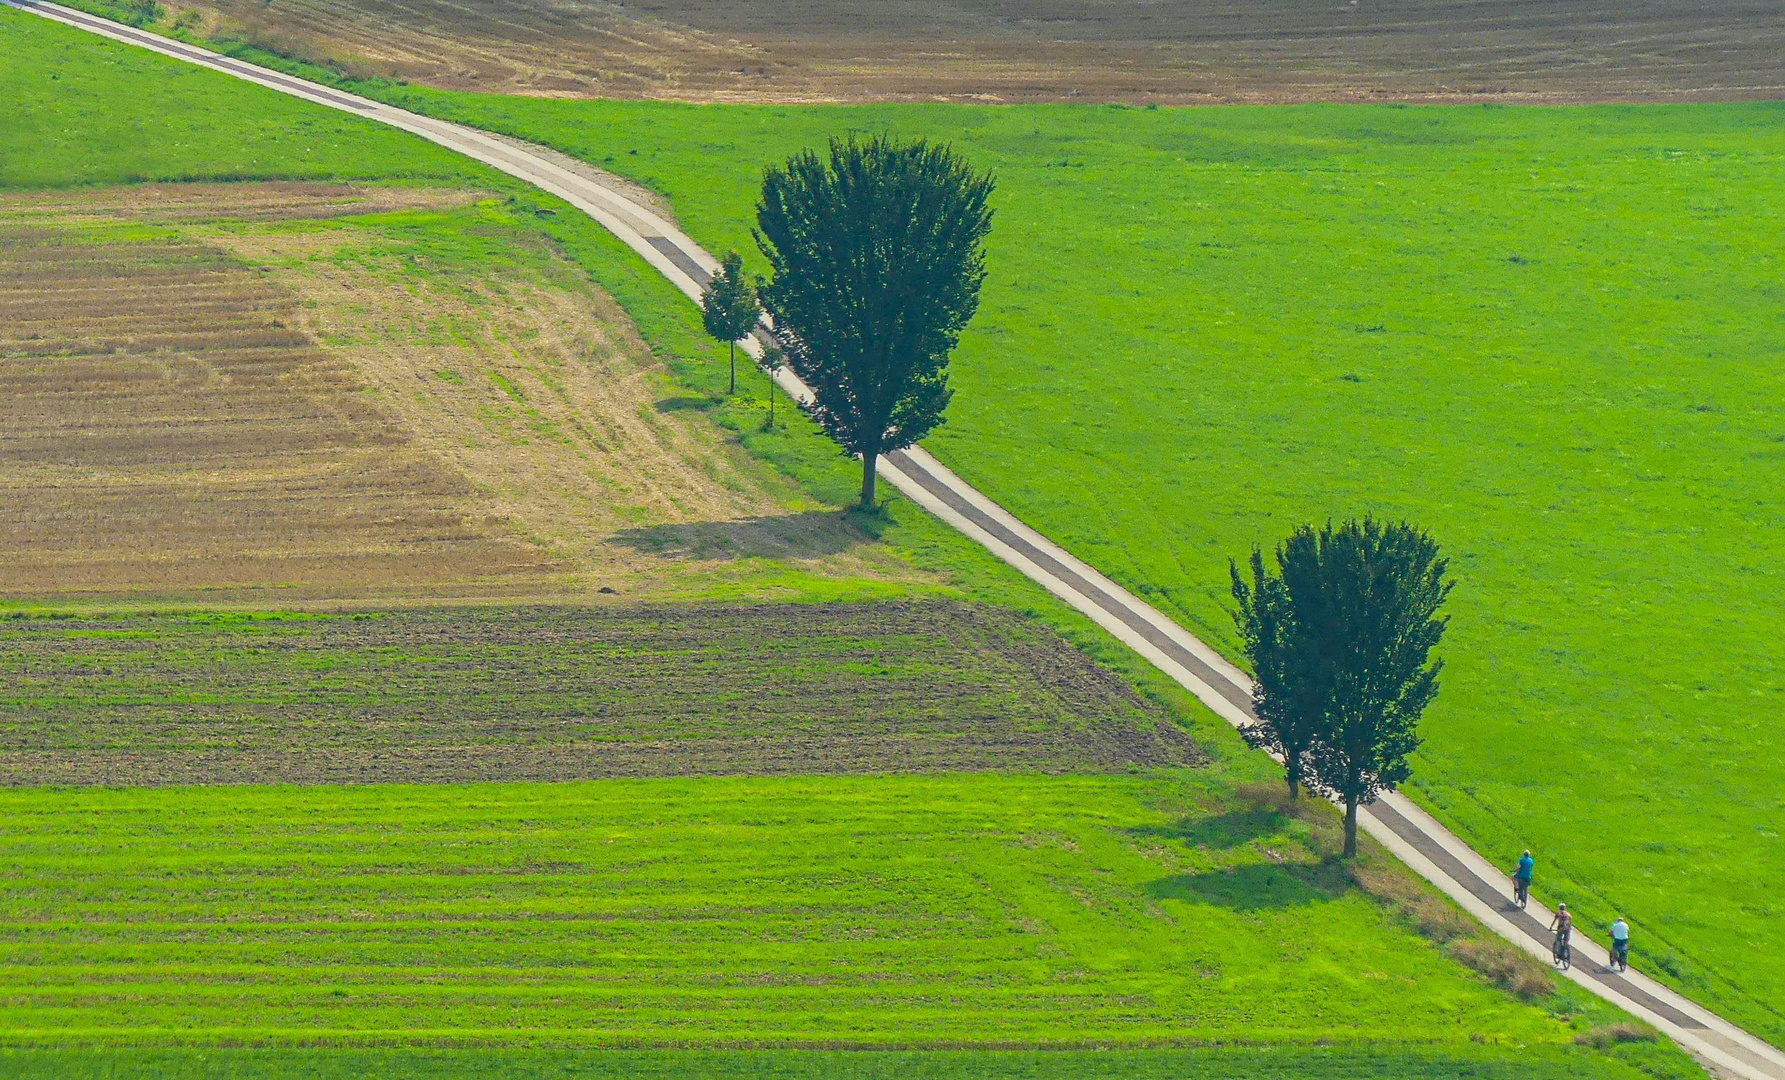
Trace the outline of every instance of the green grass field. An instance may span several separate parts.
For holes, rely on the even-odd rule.
[[[1476,1035],[1519,1045],[1563,1045],[1604,1010],[1571,991],[1542,1008],[1523,1004],[1460,967],[1349,884],[1344,867],[1330,858],[1331,830],[1227,801],[1224,778],[1194,772],[1126,777],[952,776],[629,780],[579,784],[151,789],[14,789],[0,794],[7,839],[0,853],[0,1040],[14,1044],[441,1043],[458,1045],[968,1047],[1312,1042],[1465,1045]]]
[[[1625,1053],[1626,1061],[1610,1061],[1581,1050],[1527,1047],[1515,1061],[1497,1047],[1422,1049],[1263,1047],[1133,1051],[907,1051],[903,1052],[745,1051],[251,1051],[0,1051],[0,1069],[17,1080],[281,1080],[346,1080],[372,1076],[401,1080],[552,1080],[567,1078],[646,1080],[1382,1080],[1564,1080],[1585,1075],[1616,1080],[1640,1080],[1653,1063],[1640,1053]]]
[[[1611,1062],[1578,1049],[1526,1048],[1515,1061],[1497,1047],[1408,1049],[1279,1047],[1273,1048],[1213,1048],[1155,1051],[908,1051],[904,1052],[744,1051],[253,1051],[0,1051],[0,1069],[17,1080],[254,1080],[346,1080],[374,1076],[400,1080],[553,1080],[560,1078],[647,1080],[1383,1080],[1570,1080],[1583,1074],[1615,1080],[1640,1080],[1651,1063],[1640,1054],[1626,1054],[1630,1062]]]
[[[896,505],[886,519],[863,522],[915,562],[951,573],[961,593],[1037,612],[1193,725],[1217,756],[1211,769],[1120,777],[958,777],[622,781],[597,784],[326,788],[14,789],[0,793],[7,834],[0,852],[0,1040],[21,1044],[445,1043],[510,1045],[699,1044],[1039,1045],[1281,1040],[1291,1049],[1104,1058],[1110,1075],[1574,1075],[1690,1075],[1694,1067],[1673,1049],[1644,1043],[1589,1053],[1572,1038],[1617,1016],[1570,989],[1527,1005],[1495,988],[1345,880],[1315,827],[1252,808],[1232,790],[1267,769],[1109,641],[925,516]],[[217,75],[167,76],[176,65],[0,10],[0,38],[17,62],[0,71],[0,92],[46,116],[82,118],[48,139],[43,125],[0,124],[6,185],[185,177],[312,176],[284,100]],[[688,387],[709,391],[718,377],[717,350],[700,341],[692,308],[598,230],[562,214],[538,224],[620,299]],[[824,1057],[787,1053],[767,1061],[681,1057],[661,1067],[685,1075],[839,1075],[838,1059],[865,1075],[1053,1076],[1086,1060],[1056,1056]],[[350,1057],[146,1056],[93,1051],[0,1058],[26,1075],[259,1075],[363,1069]],[[760,404],[741,399],[710,410],[751,448],[836,504],[849,497],[851,468],[802,424],[760,433]],[[547,204],[475,169],[445,174],[402,145],[389,151],[393,178],[461,178],[517,197],[516,211]],[[341,171],[375,176],[386,136],[354,120],[338,121]],[[535,1057],[503,1075],[601,1075],[626,1059]],[[502,1058],[448,1059],[404,1056],[417,1075],[476,1075]],[[259,139],[232,157],[228,141],[238,125],[257,127]],[[178,137],[206,147],[185,158],[163,144]],[[29,89],[52,65],[67,87]],[[93,133],[147,132],[146,138],[89,141]],[[1360,1040],[1336,1051],[1306,1045],[1331,1038]]]
[[[1224,588],[1226,561],[1306,520],[1370,512],[1420,521],[1446,544],[1459,578],[1445,692],[1431,715],[1414,785],[1421,798],[1483,851],[1506,861],[1524,844],[1540,852],[1539,893],[1577,905],[1592,926],[1629,916],[1644,966],[1776,1039],[1785,1037],[1785,978],[1750,957],[1784,948],[1777,896],[1785,883],[1779,828],[1780,744],[1763,717],[1785,692],[1774,615],[1785,522],[1767,471],[1785,455],[1778,187],[1785,151],[1785,108],[1769,105],[1538,109],[1342,107],[1198,110],[927,107],[714,107],[493,98],[383,85],[368,89],[394,102],[556,145],[670,195],[689,230],[711,247],[747,250],[755,183],[762,165],[846,129],[884,129],[945,139],[1001,179],[986,303],[960,349],[951,422],[926,445],[1011,510],[1233,652]]]

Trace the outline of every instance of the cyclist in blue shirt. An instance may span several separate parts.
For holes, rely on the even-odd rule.
[[[1534,871],[1534,860],[1528,848],[1518,860],[1517,867],[1513,876],[1514,890],[1514,902],[1522,909],[1526,906],[1529,896],[1529,891]]]

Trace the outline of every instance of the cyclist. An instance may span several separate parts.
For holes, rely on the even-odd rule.
[[[1556,935],[1551,952],[1558,963],[1566,965],[1571,956],[1570,942],[1572,927],[1572,916],[1568,911],[1565,903],[1558,903],[1555,916],[1549,928]]]
[[[1629,927],[1620,914],[1610,928],[1612,942],[1611,957],[1616,967],[1621,971],[1628,969],[1629,943]]]
[[[1527,848],[1518,861],[1513,878],[1515,904],[1522,909],[1527,906],[1534,869],[1534,859]]]

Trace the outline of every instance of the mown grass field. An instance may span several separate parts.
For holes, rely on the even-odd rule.
[[[1269,769],[1076,617],[923,516],[897,506],[857,526],[969,596],[1037,613],[1207,740],[1211,767],[1127,776],[944,776],[633,780],[570,784],[5,790],[0,863],[0,1040],[66,1048],[6,1059],[36,1070],[158,1076],[355,1070],[367,1059],[280,1054],[153,1057],[103,1046],[262,1043],[576,1045],[949,1045],[1123,1045],[1268,1039],[1289,1045],[1257,1052],[1280,1075],[1446,1075],[1695,1073],[1678,1051],[1646,1042],[1589,1051],[1572,1040],[1617,1015],[1568,988],[1523,1002],[1497,984],[1530,985],[1450,910],[1372,855],[1360,889],[1331,859],[1331,815],[1287,818],[1235,789]],[[22,184],[256,175],[223,150],[237,124],[259,123],[258,167],[278,176],[305,166],[277,97],[219,76],[167,76],[177,66],[0,10],[0,36],[26,62],[0,70],[0,90],[56,70],[75,88],[18,94],[42,115],[71,118],[54,140],[29,125],[0,125],[0,149]],[[760,400],[717,401],[718,351],[701,341],[691,307],[597,230],[498,179],[472,172],[465,181],[516,198],[501,214],[536,226],[623,304],[701,412],[834,507],[848,500],[852,469],[800,422],[763,432]],[[1084,1059],[979,1056],[842,1058],[866,1074],[1051,1075]],[[1105,1058],[1115,1076],[1255,1074],[1253,1050]],[[678,1058],[664,1068],[699,1074],[835,1074],[835,1060],[789,1051],[768,1059]],[[632,1059],[539,1057],[514,1065],[515,1075],[613,1072]],[[508,1068],[501,1057],[456,1058],[403,1056],[416,1075]],[[75,697],[96,703],[155,653],[113,660]],[[79,158],[82,116],[101,133],[141,129],[148,151],[119,138]],[[423,255],[456,242],[432,220],[398,222]],[[174,133],[204,136],[210,156],[190,164],[160,145]],[[342,128],[343,156],[365,177],[377,144],[356,156]],[[209,111],[166,127],[161,113],[196,104]],[[270,658],[244,647],[227,675]],[[1335,1037],[1358,1040],[1336,1051],[1309,1046]],[[182,656],[164,656],[176,691]]]
[[[1469,1046],[1476,1036],[1524,1046],[1562,1046],[1606,1011],[1573,990],[1528,1006],[1460,967],[1355,888],[1331,855],[1332,829],[1231,800],[1222,781],[1194,772],[1128,777],[949,776],[630,780],[568,785],[458,785],[180,789],[14,789],[0,793],[8,833],[0,857],[0,1037],[13,1044],[378,1044],[657,1046],[993,1047],[1344,1041]]]
[[[672,197],[686,226],[713,249],[745,249],[760,167],[847,129],[884,129],[945,139],[1001,179],[986,304],[959,351],[951,422],[927,443],[951,466],[1055,539],[1233,652],[1225,598],[1226,560],[1280,537],[1297,521],[1370,512],[1420,521],[1443,541],[1459,575],[1445,692],[1431,715],[1415,781],[1418,795],[1485,852],[1509,859],[1526,844],[1540,851],[1539,893],[1580,907],[1589,925],[1632,918],[1644,966],[1777,1039],[1785,1035],[1785,980],[1750,957],[1779,947],[1781,753],[1764,715],[1784,690],[1774,615],[1785,523],[1768,471],[1785,453],[1777,203],[1785,130],[1776,104],[1549,110],[1319,107],[1219,110],[701,107],[502,98],[377,86],[388,100],[551,144],[621,172]]]

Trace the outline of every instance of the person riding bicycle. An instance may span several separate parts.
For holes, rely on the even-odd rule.
[[[1556,934],[1554,950],[1557,955],[1561,955],[1568,947],[1570,943],[1573,916],[1568,911],[1565,903],[1558,903],[1555,916],[1549,929]]]
[[[1522,907],[1528,898],[1534,871],[1534,860],[1530,851],[1526,849],[1518,861],[1513,878],[1515,893],[1514,901]]]
[[[1620,914],[1610,928],[1612,943],[1612,956],[1620,965],[1627,968],[1629,951],[1629,926]]]

